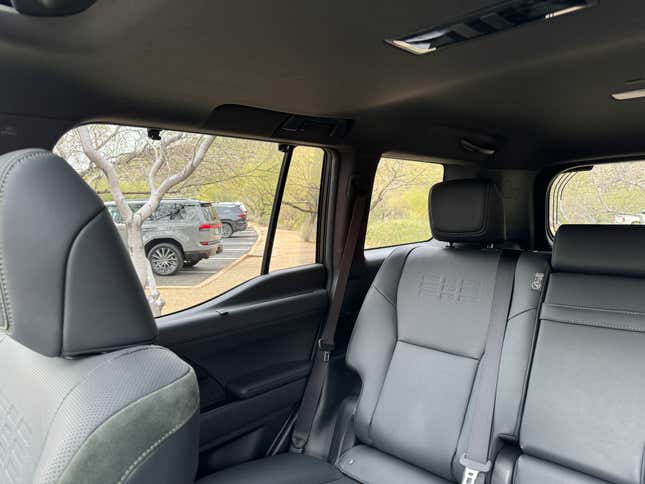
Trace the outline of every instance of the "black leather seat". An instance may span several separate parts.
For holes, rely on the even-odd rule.
[[[44,150],[24,150],[0,156],[0,355],[2,362],[0,381],[0,483],[77,484],[115,483],[128,484],[179,484],[193,482],[197,463],[199,420],[199,400],[197,380],[191,367],[166,348],[148,345],[157,336],[157,328],[127,252],[102,201],[64,160]],[[44,232],[40,220],[51,220]]]
[[[582,484],[616,483],[635,484],[644,482],[645,410],[645,226],[564,226],[557,232],[552,261],[553,271],[541,313],[539,330],[521,425],[519,444],[522,454],[514,465],[513,482],[519,484],[555,483]]]
[[[463,470],[458,461],[464,450],[477,384],[479,363],[483,356],[501,251],[486,246],[505,239],[504,213],[500,195],[493,183],[483,180],[461,180],[437,184],[430,192],[430,219],[434,238],[451,244],[432,244],[395,250],[383,264],[365,299],[348,349],[347,362],[361,377],[362,388],[353,419],[357,443],[342,454],[338,462],[330,463],[305,455],[286,454],[241,465],[201,479],[200,484],[246,483],[289,484],[293,483],[366,482],[373,484],[400,482],[413,483],[442,483],[460,481]],[[501,410],[496,414],[495,433],[511,440],[516,436],[535,323],[535,316],[548,265],[544,257],[524,253],[518,261],[509,328],[510,342],[505,345],[501,371],[505,376],[506,383],[499,386],[498,399]]]

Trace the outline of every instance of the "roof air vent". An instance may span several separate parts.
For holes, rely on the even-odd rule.
[[[531,22],[550,19],[590,7],[594,4],[596,0],[510,0],[478,11],[464,17],[442,25],[396,39],[387,39],[386,42],[411,53],[419,55],[426,54],[456,44],[487,35],[517,27]]]

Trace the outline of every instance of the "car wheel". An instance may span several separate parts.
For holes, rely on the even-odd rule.
[[[233,229],[231,225],[227,223],[223,223],[222,228],[222,236],[226,238],[227,238],[231,237],[233,233]]]
[[[189,268],[194,266],[200,261],[198,260],[193,260],[189,261],[184,261],[183,265],[185,268]]]
[[[148,256],[153,272],[158,275],[165,276],[170,276],[179,272],[183,265],[183,256],[180,249],[176,245],[168,243],[161,243],[156,245],[149,251]]]

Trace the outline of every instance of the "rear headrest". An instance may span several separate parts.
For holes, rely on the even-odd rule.
[[[452,242],[473,242],[486,244],[501,241],[505,239],[504,211],[502,198],[495,184],[489,180],[481,179],[465,179],[442,182],[435,185],[431,188],[429,195],[429,204],[430,224],[433,237],[441,241]]]
[[[49,356],[70,356],[101,352],[153,340],[157,333],[155,322],[124,245],[102,201],[64,160],[45,150],[23,150],[0,156],[0,328],[13,339],[36,352]]]
[[[627,226],[619,225],[563,225],[557,231],[553,248],[552,265],[554,271],[594,274],[615,275],[645,277],[645,226],[631,225]]]

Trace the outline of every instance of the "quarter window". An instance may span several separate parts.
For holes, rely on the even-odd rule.
[[[554,178],[549,191],[549,229],[552,236],[562,224],[605,224],[638,225],[645,224],[645,161],[631,161],[629,162],[607,163],[584,166],[561,173]]]

